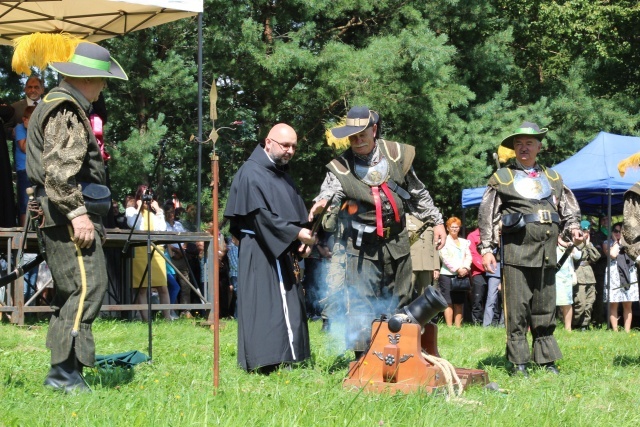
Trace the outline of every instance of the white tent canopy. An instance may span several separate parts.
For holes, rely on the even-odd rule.
[[[87,40],[94,42],[191,16],[203,11],[203,0],[33,0],[1,0],[0,5],[0,44],[12,44],[12,39],[37,32],[47,33],[65,32]]]

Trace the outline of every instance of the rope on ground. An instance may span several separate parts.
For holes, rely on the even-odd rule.
[[[455,367],[450,362],[445,359],[430,355],[423,351],[422,354],[425,360],[432,364],[441,370],[445,376],[447,391],[447,401],[452,397],[459,397],[463,391],[463,385],[455,370]]]

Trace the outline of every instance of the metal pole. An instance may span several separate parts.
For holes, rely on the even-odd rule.
[[[611,260],[609,255],[610,245],[607,245],[608,248],[607,253],[604,254],[606,258],[608,267],[607,272],[606,282],[608,299],[612,298],[611,297],[611,288],[610,284],[611,278],[611,267],[610,269]],[[607,239],[611,240],[612,234],[612,220],[611,216],[612,204],[612,197],[611,190],[609,187],[608,192],[608,232]],[[611,327],[610,320],[610,306],[609,301],[603,302],[605,305],[605,312],[607,327],[609,328]]]
[[[213,317],[214,337],[214,364],[213,368],[214,382],[214,394],[219,385],[219,258],[218,254],[220,249],[219,240],[218,209],[219,166],[218,161],[218,157],[215,151],[215,143],[214,150],[211,157],[212,179],[212,211],[213,209],[212,219],[213,225],[212,230],[214,247],[213,270],[214,274],[213,289],[213,308],[212,313]]]
[[[196,230],[200,232],[201,214],[201,195],[202,185],[201,181],[202,167],[202,148],[203,126],[203,112],[202,108],[203,88],[203,78],[202,73],[203,63],[202,59],[203,43],[202,27],[203,23],[202,19],[203,13],[198,13],[198,52],[197,56],[198,68],[198,129],[197,133],[198,149],[197,182]]]

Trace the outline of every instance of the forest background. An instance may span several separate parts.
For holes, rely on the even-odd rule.
[[[640,135],[640,35],[636,29],[640,18],[640,6],[636,0],[440,0],[205,0],[203,19],[204,136],[211,132],[208,95],[212,83],[216,83],[219,138],[215,148],[220,160],[220,205],[223,210],[232,176],[273,124],[286,121],[298,131],[299,148],[290,170],[307,202],[316,195],[325,174],[324,165],[339,152],[326,143],[325,130],[338,124],[352,105],[367,105],[381,114],[382,137],[417,146],[415,169],[446,216],[461,214],[461,189],[484,185],[495,167],[492,157],[500,141],[526,119],[549,129],[540,161],[550,166],[569,157],[603,131],[626,135]],[[155,187],[161,201],[176,193],[183,203],[196,201],[198,145],[189,138],[197,132],[197,18],[185,19],[103,42],[128,73],[130,81],[110,83],[105,95],[109,115],[105,137],[112,159],[109,163],[113,192],[120,200],[144,181]],[[13,102],[21,98],[25,79],[10,70],[12,47],[0,46],[0,98]],[[203,145],[203,223],[211,219],[210,162],[211,144]],[[49,70],[45,72],[46,88],[55,87],[57,76]]]

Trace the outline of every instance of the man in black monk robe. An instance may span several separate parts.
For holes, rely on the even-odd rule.
[[[306,321],[305,302],[297,265],[297,257],[308,255],[315,240],[309,229],[303,227],[307,222],[308,215],[304,202],[287,171],[289,162],[297,150],[297,135],[293,128],[283,123],[273,126],[263,144],[257,146],[250,157],[238,171],[232,183],[224,216],[230,220],[230,231],[239,241],[237,313],[238,317],[238,363],[247,371],[258,370],[267,374],[283,363],[301,362],[310,356],[309,335]]]

